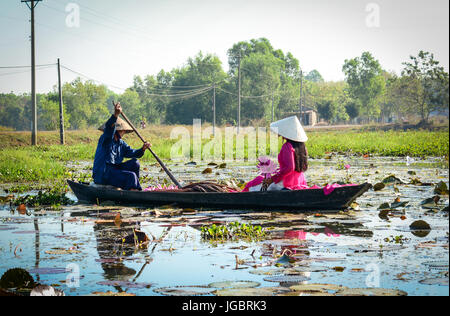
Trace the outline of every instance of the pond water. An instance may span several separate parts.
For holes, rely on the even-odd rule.
[[[292,295],[335,294],[334,285],[351,288],[376,288],[401,290],[409,295],[448,295],[449,231],[448,211],[442,211],[448,204],[448,196],[441,195],[437,205],[421,205],[425,199],[433,197],[436,182],[444,181],[448,186],[448,166],[440,158],[416,161],[408,165],[404,159],[379,158],[333,158],[312,161],[307,175],[309,183],[321,185],[349,178],[352,183],[370,182],[374,185],[392,174],[407,184],[414,178],[434,185],[389,184],[380,191],[371,190],[357,200],[359,205],[345,212],[333,213],[318,212],[314,210],[305,214],[290,212],[245,212],[221,210],[214,211],[170,208],[150,209],[129,208],[114,206],[77,205],[65,207],[60,211],[29,209],[27,214],[21,215],[7,205],[0,205],[0,275],[11,268],[19,267],[28,270],[37,282],[55,287],[70,295],[84,295],[125,292],[138,295],[198,295],[233,294]],[[218,243],[202,240],[200,226],[232,221],[260,225],[268,231],[268,238],[257,242],[233,241]],[[248,181],[257,173],[253,165],[233,163],[222,169],[214,169],[211,175],[202,175],[207,164],[170,166],[173,173],[183,181],[213,179],[241,181]],[[140,249],[123,243],[123,239],[132,233],[134,227],[151,237],[148,246]],[[142,172],[149,183],[158,183],[165,177],[158,166],[149,166]],[[380,214],[379,206],[383,203],[393,203],[396,198],[409,203]],[[418,220],[424,220],[431,226],[431,230],[411,231],[410,224]],[[329,284],[318,292],[295,290],[294,285],[306,287],[313,284]],[[89,172],[89,163],[79,163],[73,166],[78,173]],[[122,214],[122,224],[114,223],[118,211]],[[349,172],[340,168],[343,162],[351,165]],[[358,293],[370,294],[379,292],[360,289]],[[222,288],[241,288],[224,293]]]

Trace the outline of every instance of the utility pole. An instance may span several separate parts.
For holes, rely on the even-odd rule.
[[[57,61],[58,69],[58,80],[59,100],[60,120],[60,144],[63,145],[65,144],[64,125],[64,121],[63,104],[62,92],[61,77],[60,60],[58,57],[58,63]]]
[[[36,74],[35,51],[35,30],[34,26],[35,22],[34,13],[34,9],[38,3],[43,0],[22,0],[20,1],[26,3],[31,11],[31,71],[31,90],[32,112],[32,137],[31,141],[33,146],[37,145],[37,117],[36,82]]]
[[[303,126],[303,72],[301,69],[300,74],[300,105],[299,103],[300,111],[300,122]]]
[[[238,120],[237,131],[238,135],[240,133],[241,119],[241,58],[242,58],[240,54],[238,56]]]
[[[272,122],[274,122],[274,91],[272,88]]]
[[[215,134],[216,127],[216,85],[214,82],[213,87],[213,134],[215,137],[216,133]]]

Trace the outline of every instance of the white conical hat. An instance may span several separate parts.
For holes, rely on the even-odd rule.
[[[279,121],[275,122],[270,125],[271,130],[275,133],[287,139],[292,140],[298,142],[307,142],[308,138],[297,116],[292,116]]]

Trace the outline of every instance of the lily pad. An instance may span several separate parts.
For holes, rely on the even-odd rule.
[[[345,289],[340,291],[335,294],[338,296],[405,296],[409,295],[405,292],[400,290],[393,289],[373,288],[354,288],[352,289]]]
[[[15,268],[6,271],[2,276],[0,280],[0,288],[4,289],[17,288],[25,288],[30,289],[34,288],[35,284],[33,277],[31,276],[29,272],[23,269],[19,268]]]
[[[431,226],[426,222],[422,220],[419,220],[414,222],[410,225],[410,229],[413,230],[431,230]]]
[[[449,195],[449,191],[446,183],[442,181],[436,185],[434,192],[435,194],[444,195]]]
[[[272,269],[266,270],[259,269],[255,270],[249,271],[250,274],[259,275],[271,276],[274,275],[279,275],[283,274],[283,270],[279,269]]]
[[[383,183],[378,183],[373,186],[374,191],[379,191],[385,188],[386,185]]]
[[[241,297],[250,296],[273,296],[287,291],[287,289],[286,288],[276,287],[262,287],[260,288],[248,288],[228,289],[224,289],[216,291],[214,294],[218,296],[243,296]]]
[[[264,281],[268,282],[285,283],[298,283],[306,281],[309,281],[310,279],[309,277],[298,275],[282,275],[278,276],[273,276],[264,278]]]
[[[60,255],[77,254],[82,252],[78,250],[72,250],[60,249],[56,249],[58,250],[53,250],[45,251],[46,254],[53,255]]]
[[[167,296],[200,296],[212,294],[213,290],[207,286],[176,286],[174,287],[166,287],[162,288],[154,289],[154,292],[160,294]]]
[[[66,269],[64,268],[37,268],[29,270],[28,271],[29,273],[34,274],[48,275],[51,274],[63,274],[67,273]]]
[[[425,265],[429,268],[433,270],[448,270],[449,266],[449,262],[447,261],[434,261],[430,262],[426,262],[422,264]]]
[[[405,183],[394,175],[390,175],[392,176],[387,177],[384,179],[383,179],[382,183],[390,185],[393,184],[403,184]]]
[[[260,283],[252,281],[225,281],[223,282],[215,282],[208,285],[208,287],[213,288],[225,289],[228,288],[254,288],[260,286]]]
[[[203,170],[202,174],[212,174],[213,170],[210,168],[205,168],[207,169]]]
[[[93,292],[92,295],[97,296],[115,297],[127,297],[136,296],[136,295],[132,293],[122,292],[115,292],[109,291],[107,292]]]
[[[426,285],[433,285],[448,286],[449,284],[449,279],[448,277],[446,278],[431,278],[419,281],[419,283]]]
[[[138,289],[149,288],[153,285],[149,283],[139,283],[123,281],[101,281],[96,283],[99,285],[111,286],[115,287],[132,288]]]
[[[327,284],[302,284],[298,285],[295,285],[290,287],[291,290],[301,292],[321,292],[326,293],[331,291],[335,292],[340,291],[342,291],[349,288],[346,287],[341,285]]]

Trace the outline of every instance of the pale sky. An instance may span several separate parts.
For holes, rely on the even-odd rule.
[[[345,60],[359,56],[365,51],[370,51],[386,70],[400,72],[404,62],[421,50],[431,51],[448,72],[449,65],[449,0],[271,0],[44,0],[36,6],[36,52],[37,64],[53,64],[60,57],[62,64],[76,71],[114,87],[125,88],[131,86],[134,75],[155,75],[162,69],[169,71],[184,64],[188,58],[196,55],[199,51],[215,54],[220,58],[226,72],[228,68],[226,51],[235,43],[261,37],[267,37],[274,47],[293,54],[300,62],[301,67],[306,71],[317,69],[327,81],[343,80],[342,66]],[[30,9],[18,0],[0,0],[0,67],[30,65]],[[10,92],[21,93],[30,91],[30,73],[25,69],[0,69],[0,93]],[[57,82],[56,67],[40,69],[37,73],[37,92],[49,92]],[[80,27],[69,27],[66,22],[67,16],[66,7],[70,2],[80,7]],[[77,76],[63,69],[63,82],[72,81]],[[377,25],[377,8],[379,8],[379,25]],[[120,89],[109,87],[120,93]]]

